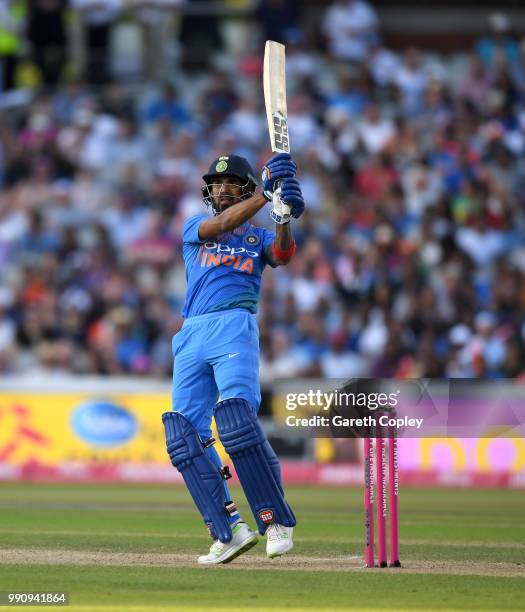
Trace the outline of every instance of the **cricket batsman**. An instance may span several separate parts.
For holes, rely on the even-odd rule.
[[[173,337],[173,410],[162,415],[171,463],[179,470],[213,540],[209,553],[198,558],[200,564],[227,563],[255,545],[259,537],[241,518],[225,482],[230,476],[228,466],[223,466],[214,445],[210,422],[214,416],[219,437],[235,468],[261,535],[267,535],[266,555],[271,558],[285,554],[293,547],[292,534],[296,519],[284,496],[279,462],[260,425],[257,416],[261,398],[259,383],[259,333],[255,314],[258,302],[262,271],[267,264],[273,267],[288,264],[297,248],[290,229],[290,217],[297,218],[304,212],[304,202],[299,183],[295,177],[297,166],[288,153],[281,153],[269,159],[261,173],[262,193],[256,193],[257,180],[247,159],[234,155],[222,156],[214,160],[204,177],[203,198],[214,214],[194,215],[184,223],[182,233],[187,292],[182,314],[185,320],[181,330]],[[277,223],[275,232],[253,226],[249,221],[268,201],[272,202],[271,218]]]

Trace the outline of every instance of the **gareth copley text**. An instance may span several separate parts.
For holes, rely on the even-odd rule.
[[[291,414],[286,417],[286,425],[292,427],[326,427],[359,428],[363,427],[372,428],[376,427],[411,428],[420,429],[424,420],[423,418],[397,417],[386,415],[382,415],[378,417],[368,416],[361,418],[347,418],[340,415],[327,416],[317,415],[309,417],[301,417]]]

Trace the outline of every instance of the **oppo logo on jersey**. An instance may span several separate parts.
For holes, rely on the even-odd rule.
[[[255,251],[250,251],[242,247],[232,247],[226,244],[219,243],[215,242],[206,242],[204,245],[205,249],[214,250],[219,253],[226,253],[230,255],[238,255],[245,254],[251,257],[257,257],[260,255]]]
[[[215,267],[220,265],[229,266],[236,270],[250,274],[253,272],[253,261],[252,257],[258,257],[258,253],[253,251],[249,251],[243,247],[230,247],[229,245],[213,242],[206,242],[204,245],[205,249],[214,251],[216,253],[203,251],[200,261],[200,266],[204,268],[211,267]]]

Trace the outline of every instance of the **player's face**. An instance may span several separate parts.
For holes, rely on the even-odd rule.
[[[214,179],[213,183],[210,185],[214,206],[221,212],[222,212],[232,205],[240,201],[242,194],[242,188],[240,180],[234,177],[223,177],[220,179]]]

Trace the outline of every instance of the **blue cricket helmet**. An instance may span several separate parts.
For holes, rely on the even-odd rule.
[[[202,189],[203,198],[206,205],[211,206],[216,215],[219,211],[214,207],[210,187],[214,180],[225,176],[238,178],[241,182],[242,191],[239,200],[246,200],[254,194],[258,182],[250,163],[243,157],[236,155],[226,155],[219,157],[212,162],[207,173],[202,177],[205,183]]]

